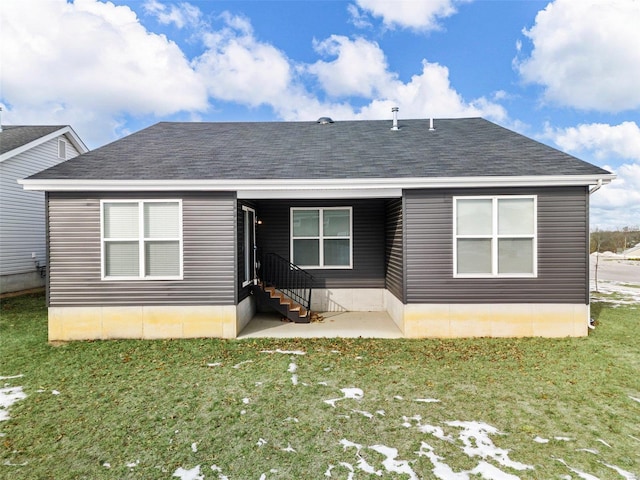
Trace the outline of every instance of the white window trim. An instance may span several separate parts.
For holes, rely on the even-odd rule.
[[[100,201],[100,225],[101,259],[101,279],[107,281],[125,281],[148,280],[183,280],[183,218],[182,199],[104,199]],[[179,275],[173,276],[145,276],[145,253],[144,249],[145,243],[148,239],[144,237],[144,203],[177,203],[178,207],[179,251]],[[138,216],[139,234],[137,239],[104,239],[104,205],[112,203],[138,203]],[[137,241],[139,246],[139,276],[106,276],[105,251],[105,244],[109,241]],[[177,238],[154,238],[155,241],[175,241]]]
[[[538,212],[536,195],[496,195],[492,196],[453,196],[453,274],[454,278],[537,278],[538,274],[538,233],[537,222]],[[513,234],[507,235],[502,235],[498,234],[498,199],[533,199],[533,234],[517,235]],[[460,200],[492,200],[492,233],[485,235],[457,235],[457,201]],[[498,240],[505,238],[527,238],[533,240],[533,273],[498,273]],[[491,249],[492,273],[458,273],[457,264],[457,249],[458,239],[463,239],[466,238],[474,239],[483,238],[491,239]]]
[[[294,256],[294,238],[300,240],[309,239],[319,239],[319,265],[297,265],[301,268],[308,270],[344,270],[353,269],[353,210],[351,206],[344,206],[340,207],[290,207],[290,260],[293,264]],[[324,210],[349,210],[349,236],[339,236],[325,237],[329,239],[349,239],[349,265],[324,265],[324,241],[325,239],[323,230],[324,226]],[[301,210],[319,210],[319,235],[307,237],[294,237],[293,232],[293,223],[294,211]]]
[[[246,232],[244,232],[246,225],[247,218],[248,212],[252,212],[254,221],[250,228],[253,228],[253,233],[254,245],[251,245],[250,248],[254,249],[254,253],[253,258],[255,263],[256,260],[255,255],[255,251],[254,247],[256,240],[256,229],[255,225],[256,219],[256,211],[252,208],[244,205],[242,206],[243,214],[243,222],[242,226],[244,239],[243,240],[243,246],[245,250],[244,255],[244,267],[243,278],[247,278],[247,267],[248,269],[247,260],[247,253],[246,249],[250,246],[247,243]],[[241,287],[245,287],[249,285],[257,283],[257,278],[253,278],[248,280],[244,280]],[[254,272],[256,270],[254,267]]]

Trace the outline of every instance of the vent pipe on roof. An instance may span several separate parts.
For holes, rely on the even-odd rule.
[[[429,131],[435,131],[434,124],[434,120],[432,116],[430,119],[430,122]]]
[[[399,109],[398,107],[394,107],[392,108],[393,118],[393,125],[391,129],[393,131],[397,131],[399,130],[398,123],[398,113]]]

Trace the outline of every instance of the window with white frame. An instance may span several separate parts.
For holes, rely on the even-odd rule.
[[[304,268],[352,268],[352,207],[325,207],[303,208],[293,207],[291,211],[291,262]]]
[[[101,227],[102,243],[102,274],[104,279],[180,279],[182,275],[182,205],[180,200],[129,200],[127,201],[101,201],[102,223]]]
[[[454,275],[460,277],[487,277],[491,276],[532,277],[537,276],[537,198],[533,196],[476,196],[472,197],[454,197]]]

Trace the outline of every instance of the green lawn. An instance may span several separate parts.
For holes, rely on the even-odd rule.
[[[42,295],[3,299],[0,321],[0,377],[23,376],[0,380],[5,396],[19,385],[26,396],[8,407],[9,419],[0,422],[0,478],[14,479],[121,478],[160,479],[227,479],[234,480],[332,478],[550,479],[573,478],[631,479],[640,477],[640,305],[613,306],[601,301],[591,308],[598,325],[586,339],[366,340],[362,339],[264,340],[95,341],[52,346],[46,343],[46,310]]]

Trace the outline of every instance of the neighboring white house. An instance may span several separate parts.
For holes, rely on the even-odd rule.
[[[70,126],[15,126],[1,125],[0,130],[0,294],[43,286],[46,273],[45,204],[43,192],[25,191],[17,181],[60,163],[89,150]]]

